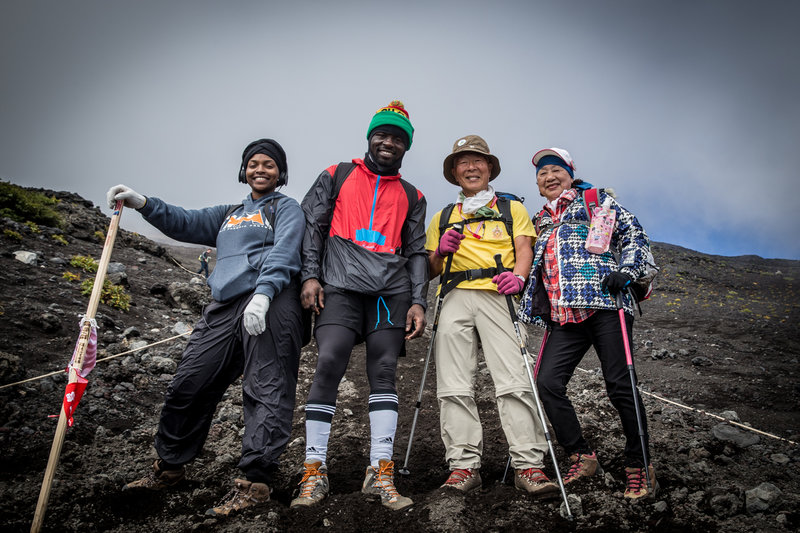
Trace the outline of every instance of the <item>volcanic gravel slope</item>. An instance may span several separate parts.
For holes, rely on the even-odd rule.
[[[155,495],[120,492],[121,485],[146,473],[155,458],[151,445],[163,396],[185,344],[183,337],[151,347],[138,348],[183,332],[180,322],[193,326],[210,294],[202,283],[191,282],[201,248],[166,246],[121,230],[111,259],[125,268],[115,279],[126,285],[133,304],[127,313],[101,303],[98,311],[100,358],[132,350],[126,355],[98,363],[64,444],[45,521],[45,531],[330,531],[791,531],[800,526],[800,446],[725,424],[706,413],[739,418],[742,423],[787,440],[800,441],[800,419],[798,261],[712,256],[657,242],[653,250],[661,269],[657,290],[634,325],[635,360],[650,424],[652,455],[661,489],[657,499],[633,504],[623,501],[622,442],[619,421],[607,398],[595,355],[590,351],[569,386],[588,439],[595,445],[606,474],[569,491],[575,520],[570,523],[559,514],[560,499],[537,503],[502,481],[508,451],[496,414],[491,380],[482,364],[476,389],[484,427],[483,488],[464,497],[438,491],[447,474],[438,426],[434,364],[430,368],[409,466],[411,475],[397,478],[398,489],[416,502],[410,510],[392,513],[359,493],[368,459],[369,433],[363,347],[356,347],[339,395],[329,454],[331,497],[317,508],[299,511],[287,508],[297,486],[304,453],[303,407],[317,359],[313,342],[303,349],[292,440],[284,455],[270,503],[226,519],[208,518],[203,512],[224,497],[234,479],[242,429],[240,384],[231,387],[220,405],[202,455],[188,467],[188,479],[175,490]],[[75,194],[47,192],[61,198],[59,209],[69,222],[64,231],[41,227],[38,232],[4,218],[0,224],[23,235],[22,242],[0,235],[0,385],[34,377],[65,367],[77,339],[79,314],[85,312],[88,301],[75,282],[61,277],[65,271],[80,272],[66,263],[76,254],[99,258],[109,219]],[[60,374],[0,390],[0,531],[27,531],[30,527],[56,425],[51,415],[59,410],[66,378]],[[395,460],[402,466],[430,333],[410,343],[398,369],[400,408]],[[36,252],[39,261],[30,266],[13,257],[17,250]],[[528,345],[535,356],[542,331],[531,327]],[[51,234],[63,234],[69,244],[59,244]],[[565,469],[565,458],[556,444],[560,467]],[[122,217],[140,216],[126,210]]]

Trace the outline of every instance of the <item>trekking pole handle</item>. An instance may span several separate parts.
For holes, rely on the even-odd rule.
[[[516,321],[514,318],[516,315],[516,311],[514,308],[512,296],[510,295],[506,295],[506,299],[510,314],[511,314],[512,320],[516,325]],[[504,266],[502,262],[502,258],[501,254],[496,254],[494,257],[497,269],[497,274],[501,274],[503,272],[507,270]]]
[[[454,252],[449,254],[445,260],[444,270],[440,278],[440,295],[443,294],[442,290],[445,286],[449,277],[450,271],[452,264],[453,260]],[[456,230],[459,234],[463,234],[463,224],[457,223],[453,224],[452,228]]]
[[[622,309],[623,309],[623,294],[621,290],[616,294],[615,298],[616,308],[617,310]]]

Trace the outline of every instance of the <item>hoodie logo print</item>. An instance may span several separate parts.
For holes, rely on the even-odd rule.
[[[264,225],[263,217],[260,211],[254,214],[238,217],[234,215],[231,215],[226,223],[226,227],[232,227],[237,226],[245,222],[251,222],[259,224]]]

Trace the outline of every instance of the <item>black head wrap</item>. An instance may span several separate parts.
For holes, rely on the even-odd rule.
[[[279,186],[286,185],[288,181],[288,170],[285,152],[279,143],[271,139],[260,139],[249,144],[243,151],[239,177],[240,182],[246,183],[245,171],[247,164],[251,158],[257,154],[263,154],[269,156],[275,162],[278,167],[280,174],[277,185]]]

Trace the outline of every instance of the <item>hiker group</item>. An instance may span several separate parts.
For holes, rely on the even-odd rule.
[[[421,191],[400,176],[402,160],[413,144],[414,129],[403,103],[395,101],[375,112],[366,131],[367,150],[363,157],[329,166],[318,177],[300,203],[276,190],[288,182],[287,158],[281,145],[272,139],[255,140],[244,149],[238,179],[251,189],[240,204],[188,210],[118,184],[108,191],[108,203],[123,202],[172,239],[216,248],[216,266],[207,277],[213,299],[194,328],[164,400],[154,444],[158,458],[146,476],[124,486],[123,490],[158,490],[177,485],[185,476],[184,466],[200,454],[216,408],[229,386],[242,376],[244,428],[238,478],[229,494],[206,514],[220,516],[268,501],[278,462],[290,438],[301,349],[314,335],[318,360],[305,406],[305,458],[292,509],[317,506],[330,494],[328,450],[339,387],[355,345],[365,343],[371,447],[361,492],[395,511],[414,504],[395,487],[394,445],[398,422],[397,364],[408,340],[421,337],[426,327],[428,281],[440,277],[429,347],[420,388],[420,400],[431,354],[434,358],[441,434],[449,471],[442,474],[442,490],[467,493],[482,487],[483,432],[474,393],[480,346],[491,378],[516,488],[538,499],[563,497],[569,513],[565,487],[602,473],[596,451],[584,436],[566,387],[588,348],[596,349],[611,402],[619,413],[625,438],[626,499],[653,496],[658,488],[650,460],[646,419],[637,389],[630,349],[634,309],[642,294],[632,291],[654,268],[647,235],[635,216],[617,202],[609,189],[597,189],[577,178],[571,154],[560,148],[541,149],[533,157],[536,185],[546,205],[532,218],[518,197],[496,191],[491,183],[501,174],[500,161],[481,137],[472,134],[457,139],[443,163],[443,177],[454,186],[454,202],[434,214],[426,229],[426,200]],[[605,250],[588,250],[585,244],[604,214],[612,217]],[[521,323],[547,327],[536,359],[526,352],[527,330]],[[546,423],[570,460],[562,477]],[[418,400],[405,460],[408,465],[419,406]],[[549,454],[555,474],[552,481],[544,472]]]

